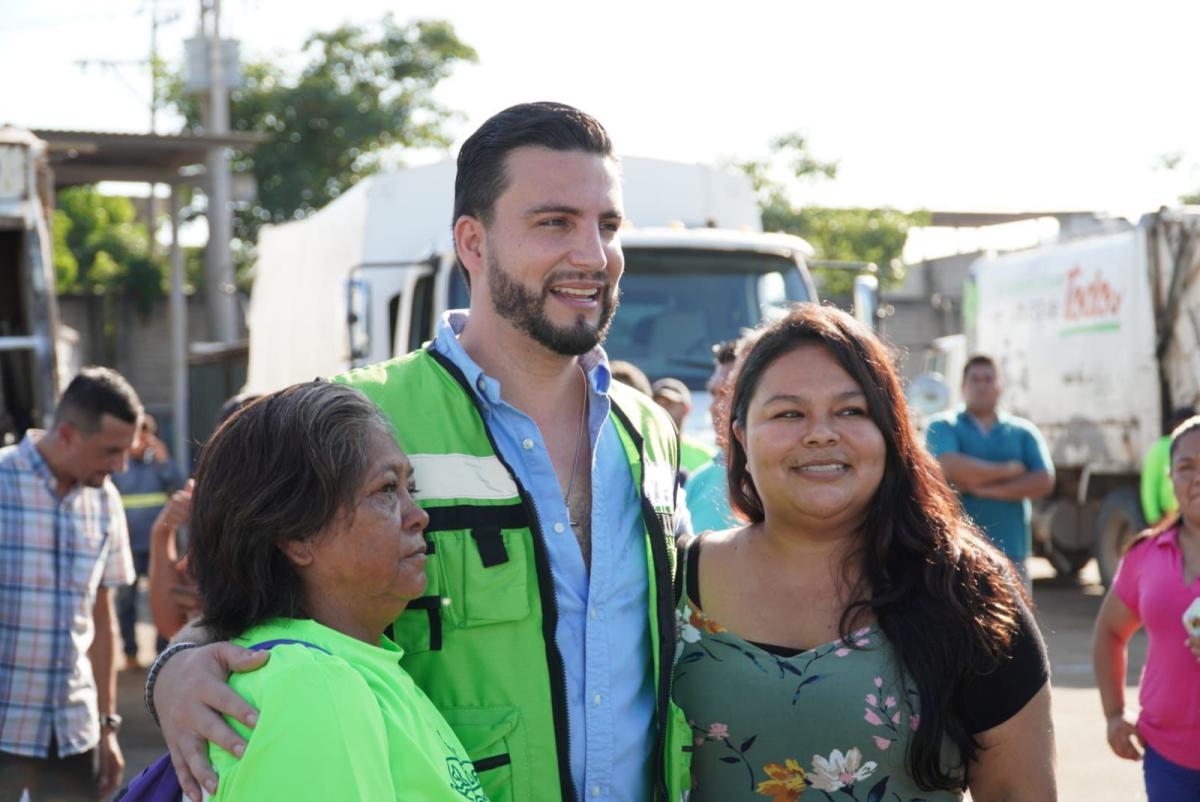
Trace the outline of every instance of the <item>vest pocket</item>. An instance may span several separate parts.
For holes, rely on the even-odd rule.
[[[670,801],[686,799],[692,784],[691,768],[693,744],[692,730],[683,711],[673,701],[668,704],[668,724],[666,738],[664,760],[665,764],[664,769]]]
[[[440,574],[439,581],[442,595],[449,600],[445,610],[455,626],[466,628],[522,620],[529,615],[528,561],[527,530],[482,526],[474,529],[434,533]]]
[[[471,758],[480,783],[490,802],[512,802],[529,799],[528,779],[524,771],[525,763],[524,735],[517,710],[511,707],[496,706],[468,708],[449,708],[441,711]]]
[[[426,596],[411,601],[403,613],[393,624],[388,633],[392,640],[408,654],[440,650],[442,646],[442,599],[437,596]]]

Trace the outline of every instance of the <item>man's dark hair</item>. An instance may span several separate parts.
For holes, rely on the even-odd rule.
[[[515,105],[496,114],[483,123],[464,143],[458,155],[452,227],[463,214],[475,217],[487,225],[491,223],[496,200],[507,187],[506,157],[512,150],[527,146],[537,146],[559,151],[580,151],[609,157],[613,155],[611,141],[604,127],[593,117],[571,106],[552,102],[535,102]],[[468,286],[471,280],[459,259],[459,267]]]
[[[1182,406],[1173,409],[1171,415],[1169,429],[1165,434],[1169,435],[1173,433],[1173,430],[1197,414],[1194,406]]]
[[[108,414],[124,422],[136,425],[143,412],[143,407],[134,389],[122,375],[110,368],[95,366],[88,366],[83,368],[70,383],[60,398],[53,420],[54,427],[68,421],[84,434],[92,434],[99,430],[102,416]]]
[[[982,365],[991,368],[993,372],[998,374],[998,370],[995,361],[989,356],[982,354],[975,354],[968,359],[964,366],[962,374],[962,380],[965,381],[970,370],[973,367]]]
[[[640,391],[647,396],[653,396],[652,385],[644,372],[633,363],[623,360],[612,360],[609,365],[612,379],[623,383]]]
[[[222,424],[203,448],[195,477],[188,565],[198,584],[203,610],[202,623],[216,639],[226,640],[271,617],[305,617],[305,596],[300,576],[278,545],[282,541],[303,541],[315,537],[340,514],[351,513],[368,467],[368,436],[374,431],[392,432],[378,408],[358,391],[345,385],[316,381],[274,392],[242,407]]]
[[[737,353],[737,348],[740,338],[734,338],[717,343],[712,346],[712,351],[714,360],[717,365],[724,365],[733,363],[736,359]]]
[[[892,646],[919,699],[920,725],[914,732],[904,761],[916,785],[926,790],[964,788],[964,775],[955,768],[970,765],[982,748],[972,729],[964,690],[974,679],[988,674],[1009,657],[1018,625],[1019,583],[1012,582],[1003,557],[969,521],[935,461],[916,436],[895,365],[884,344],[863,324],[836,308],[803,303],[764,330],[741,360],[730,396],[731,419],[726,425],[729,500],[734,510],[751,523],[765,522],[766,508],[748,468],[748,454],[733,430],[746,426],[750,406],[762,378],[779,359],[802,347],[821,346],[860,387],[866,399],[867,414],[881,432],[887,450],[882,479],[867,507],[854,552],[842,566],[851,602],[842,614],[839,631],[848,643],[856,623],[873,617]],[[861,578],[852,581],[845,570],[852,558],[861,564]],[[946,746],[954,748],[960,761],[946,762]]]
[[[225,400],[218,415],[217,422],[218,427],[235,413],[244,407],[261,397],[260,393],[239,393]]]

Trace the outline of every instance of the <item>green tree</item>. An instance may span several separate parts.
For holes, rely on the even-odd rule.
[[[147,313],[154,299],[162,295],[165,267],[163,262],[149,258],[149,236],[145,225],[137,221],[134,205],[128,198],[101,195],[92,185],[66,189],[59,193],[53,221],[54,259],[57,290],[62,293],[111,294],[124,291],[134,298],[140,311]]]
[[[231,94],[231,128],[236,131],[265,133],[271,137],[250,153],[236,152],[232,161],[233,172],[254,174],[257,185],[257,199],[237,211],[233,236],[242,241],[234,248],[245,259],[261,225],[301,218],[330,202],[366,176],[380,169],[382,155],[392,147],[446,147],[451,142],[444,125],[455,115],[433,100],[432,88],[462,62],[476,62],[476,51],[458,38],[450,22],[424,19],[400,26],[389,14],[375,26],[348,25],[309,37],[302,50],[307,62],[298,75],[290,75],[271,61],[244,65],[244,85]],[[177,78],[168,93],[190,130],[201,128],[198,98],[185,95]]]
[[[924,213],[908,213],[886,208],[877,209],[861,208],[837,209],[812,205],[798,206],[790,198],[788,190],[793,183],[836,179],[838,163],[820,161],[811,154],[805,136],[794,132],[776,138],[770,143],[769,156],[765,160],[741,162],[737,164],[750,178],[757,192],[764,230],[785,232],[802,237],[813,245],[819,259],[852,262],[869,262],[877,264],[882,287],[893,286],[904,277],[898,266],[910,228],[928,223],[928,215]],[[814,268],[827,294],[848,295],[853,282],[853,273],[819,268]]]

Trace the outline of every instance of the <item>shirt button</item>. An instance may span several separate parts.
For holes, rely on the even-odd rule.
[[[598,614],[597,610],[594,608],[589,611],[590,618],[594,620],[598,618]]]
[[[595,705],[600,705],[602,701],[602,696],[599,694],[595,694],[593,700]]]
[[[480,392],[486,392],[486,382],[484,378],[480,377],[477,381],[477,387]]]
[[[522,445],[525,450],[531,450],[534,446],[534,441],[530,438],[526,438],[522,441]]]
[[[555,532],[560,534],[564,532],[565,528],[561,522],[556,522],[553,527]]]
[[[592,788],[592,797],[598,797],[602,794],[601,786],[597,785]]]

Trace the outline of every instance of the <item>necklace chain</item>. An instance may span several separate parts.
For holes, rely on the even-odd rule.
[[[571,500],[586,428],[586,417],[588,389],[586,374],[580,364],[576,362],[583,380],[583,390],[581,402],[577,440],[575,452],[565,500],[568,511],[568,521],[573,528],[579,525],[578,521],[571,520]]]

